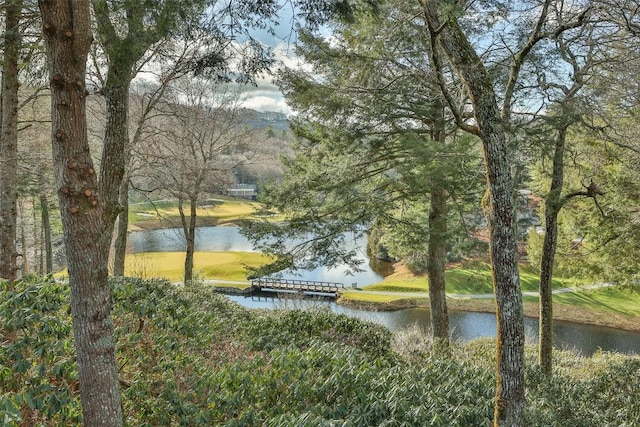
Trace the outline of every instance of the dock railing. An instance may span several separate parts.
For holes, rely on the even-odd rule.
[[[269,278],[257,278],[251,280],[251,285],[257,289],[266,289],[281,290],[305,292],[336,293],[346,288],[343,283],[335,282],[314,281],[293,279]]]

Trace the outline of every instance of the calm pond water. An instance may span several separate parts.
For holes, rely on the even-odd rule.
[[[640,333],[630,332],[609,328],[557,321],[554,326],[555,347],[562,349],[572,349],[583,355],[591,355],[599,349],[630,354],[640,354]],[[426,330],[430,327],[429,311],[425,309],[408,309],[391,312],[379,312],[350,309],[328,301],[279,299],[264,294],[258,297],[229,296],[232,300],[250,308],[301,308],[320,305],[325,306],[337,313],[341,313],[382,324],[393,330],[397,330],[416,325]],[[196,251],[253,251],[251,243],[241,235],[237,227],[200,227],[196,233]],[[496,324],[495,315],[486,313],[458,312],[450,312],[450,321],[454,339],[465,341],[483,337],[492,337],[496,335]],[[163,229],[158,230],[134,232],[129,235],[130,250],[134,252],[183,251],[186,246],[180,229]],[[320,268],[302,273],[301,279],[349,283],[356,283],[360,287],[381,281],[383,276],[374,271],[365,263],[363,272],[350,276],[345,275],[346,268]],[[537,319],[525,319],[527,341],[533,342],[537,341]],[[363,251],[362,258],[367,259]]]
[[[324,307],[336,313],[340,313],[381,324],[392,330],[399,330],[416,325],[427,332],[430,327],[429,310],[418,308],[407,309],[389,312],[358,310],[342,306],[327,300],[314,300],[281,299],[264,292],[259,296],[228,296],[228,298],[246,307],[253,308],[283,309],[294,308]],[[565,322],[555,321],[554,326],[554,342],[557,349],[573,350],[579,354],[589,356],[599,350],[612,351],[628,354],[640,354],[640,333],[632,332],[609,328]],[[467,341],[483,337],[496,337],[496,319],[494,314],[469,312],[451,311],[449,315],[453,340]],[[538,338],[538,324],[537,319],[525,318],[525,333],[527,342],[536,343]]]
[[[334,268],[320,267],[310,271],[298,272],[282,271],[283,277],[293,277],[305,280],[332,282],[340,282],[350,284],[355,283],[360,287],[379,282],[383,279],[382,275],[373,270],[368,264],[368,259],[365,253],[365,242],[358,242],[352,241],[348,243],[361,248],[360,257],[365,262],[360,266],[364,271],[346,274],[348,269],[344,266],[338,266]],[[223,227],[199,227],[196,231],[195,251],[231,251],[250,252],[254,251],[252,244],[243,236],[239,232],[239,227],[225,226]],[[128,243],[131,253],[148,252],[160,252],[185,251],[186,243],[181,229],[175,228],[133,232],[129,234]]]

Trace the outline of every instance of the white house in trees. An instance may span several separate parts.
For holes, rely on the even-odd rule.
[[[256,185],[252,184],[238,184],[234,186],[227,189],[227,195],[231,196],[236,197],[244,198],[254,200],[257,198],[258,193],[258,189]]]

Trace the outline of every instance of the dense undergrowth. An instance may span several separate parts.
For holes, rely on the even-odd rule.
[[[430,343],[422,331],[407,331],[394,335],[379,326],[322,310],[254,311],[245,309],[202,287],[179,289],[165,281],[129,279],[112,280],[114,322],[116,326],[125,423],[134,426],[180,425],[251,426],[489,426],[493,410],[495,344],[487,339],[443,349]],[[78,425],[81,419],[68,300],[68,286],[49,279],[33,278],[22,281],[11,288],[2,283],[0,305],[0,419],[4,425]],[[553,380],[546,380],[535,366],[535,349],[527,348],[527,426],[640,426],[640,358],[604,353],[585,359],[569,353],[557,353]]]

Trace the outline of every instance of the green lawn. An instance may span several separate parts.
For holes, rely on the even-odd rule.
[[[640,316],[640,291],[622,287],[580,291],[580,286],[585,284],[583,281],[561,277],[553,281],[553,288],[576,288],[577,292],[569,293],[555,294],[553,298],[557,316],[566,320],[598,324],[633,330],[637,330]],[[365,293],[349,292],[343,294],[343,298],[356,302],[390,304],[403,299],[402,293],[411,292],[428,292],[428,285],[426,276],[415,276],[406,270],[402,270],[389,276],[380,283],[364,287],[364,290],[394,292],[398,292],[398,296],[378,295],[369,295]],[[492,293],[491,271],[487,263],[471,262],[446,271],[446,287],[449,294],[479,294]],[[530,266],[521,266],[520,271],[521,284],[523,291],[537,291],[539,284],[537,272]],[[486,300],[456,300],[457,309],[491,310],[493,302]],[[531,316],[537,316],[538,296],[523,296],[526,312]]]
[[[633,316],[640,317],[640,291],[622,287],[620,288],[610,288],[555,295],[554,302],[586,308],[591,309],[595,309],[625,316]]]
[[[228,196],[216,196],[215,198],[202,201],[197,211],[198,218],[204,223],[208,225],[214,225],[220,223],[228,223],[247,218],[258,218],[261,207],[260,203],[243,199],[227,197]],[[176,201],[168,201],[164,200],[151,203],[131,204],[129,212],[129,222],[134,225],[137,223],[148,223],[160,220],[170,221],[179,224],[179,213]]]
[[[268,258],[259,253],[247,252],[195,252],[194,257],[194,274],[203,279],[209,279],[243,281],[247,281],[247,273],[244,266],[257,267],[267,262]],[[125,266],[125,275],[144,278],[164,277],[172,281],[180,281],[183,277],[185,252],[150,252],[131,255],[127,255]]]
[[[475,294],[492,293],[492,278],[489,264],[482,262],[469,262],[457,267],[448,269],[445,273],[447,292],[461,294]],[[405,273],[401,274],[388,276],[384,281],[363,288],[367,290],[402,292],[428,292],[428,283],[425,275],[419,276]],[[537,291],[539,286],[539,277],[535,269],[529,266],[521,266],[520,273],[521,287],[523,291]],[[553,280],[553,288],[574,287],[580,284],[578,280],[560,277]]]
[[[382,282],[362,287],[364,290],[373,291],[396,292],[428,292],[428,285],[426,277],[422,276],[417,277],[405,278],[385,278]]]
[[[364,293],[357,291],[341,291],[340,294],[340,298],[343,299],[361,302],[374,303],[387,303],[407,298],[401,294],[395,295],[388,295],[370,294]]]

